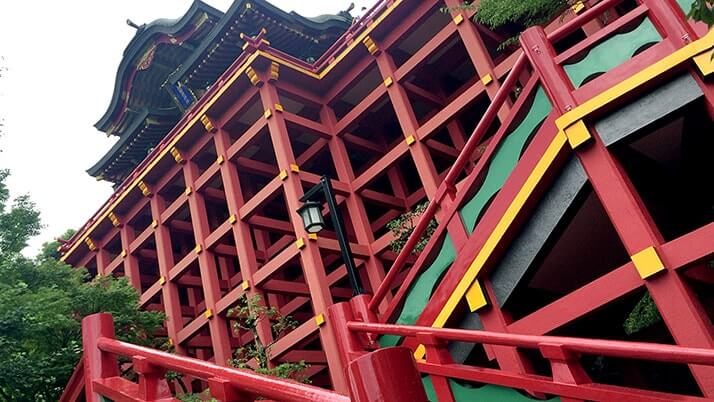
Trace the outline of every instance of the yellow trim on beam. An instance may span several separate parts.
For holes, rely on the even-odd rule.
[[[164,285],[166,282],[166,278],[164,276],[160,276],[159,280],[158,281],[160,285]]]
[[[414,135],[410,135],[405,138],[405,140],[407,145],[409,146],[416,142],[416,139]]]
[[[201,253],[203,249],[202,250],[202,245],[200,244],[196,244],[196,247],[195,245],[194,250],[196,254],[200,254]]]
[[[151,223],[151,227],[155,229],[156,228],[158,227],[158,221],[154,219]]]
[[[137,185],[142,194],[143,195],[148,197],[149,196],[152,194],[150,189],[146,183],[142,181],[139,181]]]
[[[193,191],[191,186],[187,186],[184,192],[186,196],[191,195]]]
[[[233,214],[228,217],[228,222],[231,224],[233,224],[237,222],[237,218],[235,214]]]
[[[318,237],[317,233],[308,233],[308,235],[307,235],[309,240],[314,240],[315,242],[318,238]]]
[[[241,287],[244,291],[249,289],[250,288],[250,284],[249,281],[245,280],[244,279],[241,283]]]
[[[278,177],[279,175],[280,180],[284,181],[285,180],[287,179],[288,175],[287,170],[284,169],[280,171]]]
[[[274,106],[276,112],[283,112],[284,110],[282,104],[276,103]]]
[[[384,83],[385,87],[389,88],[393,83],[393,79],[389,76],[384,79]]]
[[[585,9],[585,6],[582,1],[578,1],[578,2],[572,5],[571,7],[572,11],[576,14],[578,14]]]
[[[120,254],[121,257],[124,258],[127,256],[127,250],[125,249],[123,249]]]
[[[299,165],[295,164],[290,164],[289,167],[290,167],[290,171],[295,173],[299,173],[300,171]]]
[[[461,24],[464,20],[464,19],[463,15],[459,14],[454,17],[453,16],[453,21],[457,26]]]
[[[90,251],[94,251],[98,249],[97,248],[91,238],[87,237],[84,239],[84,243],[86,244]]]
[[[562,132],[558,132],[555,137],[542,156],[511,203],[463,276],[452,294],[434,321],[432,326],[441,328],[446,322],[477,278],[479,273],[515,219],[518,213],[524,205],[567,142],[567,138]]]
[[[272,115],[272,111],[270,109],[266,109],[263,114],[263,115],[265,119],[269,119]]]
[[[683,64],[689,60],[704,53],[708,53],[714,46],[714,30],[710,30],[706,36],[681,48],[623,81],[609,88],[556,119],[556,125],[562,132],[579,121],[600,110],[614,101],[619,99],[657,77]]]
[[[219,165],[223,164],[225,160],[226,159],[222,156],[224,155],[219,155],[216,160],[216,163]]]
[[[206,309],[204,313],[205,318],[210,319],[213,317],[213,313],[211,309]]]
[[[631,256],[631,259],[642,279],[648,278],[657,273],[666,269],[665,266],[654,247],[650,246]]]
[[[484,86],[486,86],[493,82],[493,78],[491,74],[487,74],[481,78],[481,81]]]

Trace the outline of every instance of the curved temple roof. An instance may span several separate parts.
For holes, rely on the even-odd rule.
[[[94,127],[110,135],[116,135],[121,138],[98,162],[87,171],[91,176],[119,183],[180,118],[187,105],[196,100],[230,65],[242,52],[243,41],[239,34],[254,35],[263,29],[267,30],[266,37],[274,48],[309,62],[317,59],[351,26],[352,18],[347,12],[307,18],[293,12],[286,12],[263,0],[236,0],[225,14],[199,0],[195,0],[183,17],[174,20],[160,19],[139,27],[136,34],[126,47],[117,74],[112,99],[107,110]],[[159,119],[162,124],[148,124]]]

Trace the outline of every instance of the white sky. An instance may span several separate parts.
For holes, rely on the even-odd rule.
[[[45,230],[31,242],[26,254],[33,256],[41,244],[71,228],[80,228],[112,193],[110,183],[96,181],[85,172],[112,146],[116,138],[108,138],[92,126],[108,108],[123,50],[136,31],[125,23],[127,18],[138,24],[147,23],[159,18],[178,18],[190,7],[191,0],[121,0],[85,1],[75,0],[51,1],[1,0],[0,5],[0,91],[0,125],[0,167],[12,170],[8,183],[12,195],[29,194],[40,210]],[[285,10],[293,10],[307,17],[346,10],[351,0],[306,1],[286,0],[269,0],[275,5]],[[206,0],[209,4],[225,12],[232,0]],[[361,7],[373,5],[374,0],[357,0],[353,15],[360,15]]]

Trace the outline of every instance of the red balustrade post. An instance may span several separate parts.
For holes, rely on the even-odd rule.
[[[372,296],[368,294],[364,294],[353,297],[350,301],[350,304],[354,318],[357,321],[372,323],[378,323],[379,320],[376,314],[369,307],[369,303],[372,298]],[[377,336],[373,334],[358,334],[362,339],[364,345],[371,349],[378,347],[377,340]]]
[[[230,381],[222,378],[211,378],[207,380],[211,397],[223,402],[234,402],[251,401],[255,399],[250,396],[240,391],[232,385]]]
[[[115,355],[103,352],[98,348],[97,341],[101,338],[109,338],[114,339],[115,336],[113,320],[111,314],[103,313],[86,316],[82,321],[82,333],[84,366],[85,398],[87,402],[101,402],[101,396],[94,391],[94,380],[105,378],[119,376],[117,360]]]
[[[557,383],[561,383],[578,385],[591,383],[590,378],[582,367],[579,361],[579,354],[567,350],[562,344],[548,343],[540,343],[539,348],[541,354],[551,363],[553,381]],[[582,400],[570,398],[561,397],[561,402],[582,402]]]
[[[416,340],[426,348],[426,359],[427,363],[432,363],[440,365],[452,364],[453,360],[447,349],[447,341],[438,338],[431,333],[420,332],[416,334]],[[438,402],[456,402],[447,377],[434,375],[430,376]]]
[[[329,307],[327,312],[328,318],[328,322],[332,327],[341,359],[341,366],[345,367],[356,357],[363,353],[364,348],[358,334],[349,330],[347,323],[354,320],[354,315],[350,303],[346,302],[340,302]]]
[[[132,358],[133,364],[133,370],[138,374],[138,396],[140,400],[152,401],[165,398],[172,399],[172,393],[165,378],[166,370],[150,363],[147,358],[140,356],[135,356]]]
[[[401,402],[428,402],[427,397],[418,371],[411,350],[405,347],[389,347],[372,352],[356,359],[347,368],[352,401],[359,402],[376,402],[380,401]]]

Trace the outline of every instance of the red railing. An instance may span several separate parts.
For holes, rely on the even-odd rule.
[[[417,326],[409,326],[349,321],[343,324],[354,334],[391,335],[414,338],[426,348],[426,360],[418,361],[417,366],[419,371],[430,376],[439,402],[454,400],[448,379],[457,379],[520,389],[536,395],[542,394],[555,395],[570,401],[617,401],[711,401],[711,398],[652,391],[622,386],[593,383],[579,361],[580,355],[590,355],[661,362],[714,366],[714,350],[661,344],[563,337],[522,335],[458,329],[446,329]],[[452,363],[446,344],[454,341],[490,345],[494,347],[504,346],[538,350],[551,365],[552,377],[529,374],[521,374],[495,369],[463,365]]]
[[[221,401],[233,401],[240,396],[245,400],[253,400],[257,397],[290,402],[310,402],[315,401],[348,402],[350,398],[332,391],[293,381],[257,374],[253,371],[236,369],[217,365],[205,361],[172,354],[119,341],[114,338],[113,318],[108,314],[96,314],[83,319],[84,373],[86,401],[99,401],[100,395],[116,401],[133,401],[174,400],[165,378],[166,371],[170,370],[207,382],[212,396]],[[119,376],[117,356],[125,356],[133,361],[133,370],[138,374],[138,384]]]
[[[418,372],[409,349],[402,347],[384,349],[367,354],[357,359],[345,361],[346,373],[350,383],[350,396],[345,395],[326,389],[285,379],[258,374],[252,371],[221,366],[207,361],[177,355],[116,340],[114,334],[114,324],[111,314],[101,313],[85,317],[82,322],[83,360],[77,368],[61,400],[69,402],[78,401],[83,386],[87,402],[101,402],[103,397],[119,402],[177,401],[166,379],[166,372],[170,370],[182,374],[192,380],[201,380],[206,384],[211,398],[223,402],[270,400],[290,402],[371,402],[376,401],[411,402],[427,402]],[[133,371],[137,374],[138,383],[120,376],[118,355],[131,359]],[[400,385],[409,385],[409,391],[401,390]]]

